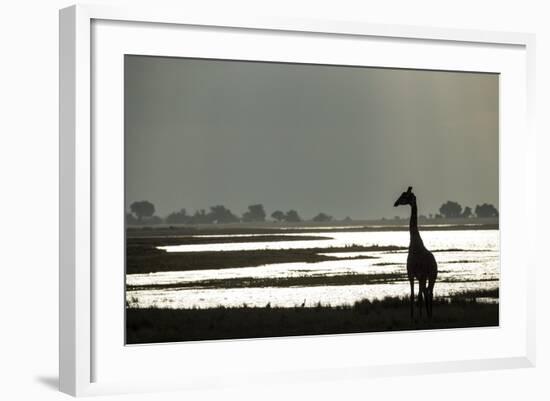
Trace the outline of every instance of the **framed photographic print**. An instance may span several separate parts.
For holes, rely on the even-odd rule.
[[[535,211],[531,204],[535,192],[534,135],[529,127],[532,104],[534,41],[532,35],[286,19],[227,20],[148,10],[77,6],[60,11],[60,181],[61,185],[60,330],[60,388],[73,395],[176,389],[194,389],[255,380],[267,382],[381,375],[528,366],[534,364],[534,256],[524,250],[531,249]]]

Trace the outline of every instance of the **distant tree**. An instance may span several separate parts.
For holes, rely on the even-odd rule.
[[[301,220],[301,219],[298,214],[295,210],[290,210],[286,213],[285,217],[285,221],[288,222],[300,222]]]
[[[462,213],[462,217],[465,218],[469,218],[473,215],[472,210],[469,206],[467,206],[463,209],[465,210]]]
[[[167,224],[186,224],[190,222],[191,216],[187,215],[186,209],[183,208],[178,211],[172,213],[167,216],[165,220]]]
[[[476,216],[481,218],[486,217],[498,217],[499,213],[497,209],[491,204],[483,203],[485,204],[480,205],[476,205],[475,212]]]
[[[352,220],[353,219],[349,216],[347,216],[342,220],[346,222],[351,222]]]
[[[208,215],[204,209],[201,209],[196,211],[195,212],[189,219],[189,223],[192,224],[205,224],[212,223],[210,212]]]
[[[222,205],[215,205],[217,206],[212,206],[209,215],[210,216],[209,220],[214,223],[221,224],[240,222],[239,218],[232,213],[229,209]]]
[[[282,211],[278,210],[271,214],[271,217],[278,222],[280,222],[284,220],[285,219],[285,215]]]
[[[462,207],[459,203],[451,201],[448,201],[442,205],[439,210],[440,213],[446,218],[456,218],[461,216],[462,211]]]
[[[254,204],[256,205],[252,205],[248,206],[248,211],[243,214],[242,219],[245,222],[264,222],[266,217],[266,214],[264,208],[262,204]]]
[[[435,214],[434,219],[441,219],[443,216],[440,214]]]
[[[150,217],[154,215],[155,209],[154,205],[148,201],[136,201],[131,204],[130,207],[131,212],[136,216],[140,223],[144,217]]]
[[[312,220],[315,222],[328,222],[332,220],[332,216],[328,215],[324,213],[320,213],[314,217],[313,218]]]
[[[126,225],[133,225],[138,224],[138,221],[134,215],[130,213],[126,213]]]

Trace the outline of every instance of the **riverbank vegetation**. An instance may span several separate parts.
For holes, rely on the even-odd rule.
[[[455,294],[452,298],[444,297],[435,297],[433,307],[434,313],[431,319],[426,318],[425,310],[422,318],[418,317],[418,310],[415,309],[416,318],[411,320],[408,297],[390,297],[376,301],[363,300],[348,306],[333,306],[319,304],[315,307],[278,308],[267,305],[262,308],[250,308],[245,305],[237,308],[183,309],[142,309],[128,308],[126,313],[127,343],[132,344],[250,338],[315,335],[390,331],[498,326],[499,320],[498,290],[483,291],[479,290]],[[495,302],[485,302],[490,298]]]

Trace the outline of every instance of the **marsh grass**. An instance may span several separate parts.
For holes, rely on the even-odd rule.
[[[258,278],[252,277],[243,277],[220,279],[213,279],[165,284],[133,285],[127,285],[126,290],[130,292],[134,291],[151,290],[176,289],[220,289],[243,288],[265,288],[269,287],[276,288],[330,286],[360,285],[381,284],[389,284],[401,282],[408,282],[408,275],[404,272],[392,272],[388,273],[376,273],[362,274],[358,273],[305,275],[299,276]],[[440,283],[463,283],[469,281],[459,277],[455,278],[444,278],[437,281]],[[492,278],[485,279],[476,279],[475,282],[497,282]]]
[[[127,291],[178,288],[222,289],[235,288],[296,287],[347,285],[358,285],[386,283],[392,283],[398,281],[403,281],[407,279],[406,273],[382,273],[364,274],[350,273],[341,275],[321,275],[289,277],[269,278],[255,278],[251,277],[239,278],[217,279],[205,280],[189,282],[183,282],[171,284],[155,284],[144,286],[135,286],[127,285]]]
[[[478,302],[477,298],[498,297],[498,290],[457,293],[451,298],[438,297],[434,299],[434,314],[431,320],[424,314],[420,319],[415,308],[416,319],[410,319],[409,302],[407,298],[390,297],[382,300],[363,300],[349,306],[332,306],[319,303],[313,307],[278,308],[269,304],[262,308],[252,308],[245,305],[237,308],[185,309],[127,309],[127,344],[133,344],[205,340],[270,337],[349,333],[412,330],[497,326],[499,322],[499,304]]]

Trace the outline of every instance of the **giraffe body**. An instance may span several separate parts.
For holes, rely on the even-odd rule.
[[[419,232],[417,222],[417,210],[416,197],[412,192],[412,186],[408,190],[401,195],[394,204],[395,207],[402,205],[407,205],[411,206],[410,230],[410,241],[407,262],[407,273],[411,290],[410,300],[411,318],[414,318],[414,284],[415,278],[419,284],[418,298],[419,310],[420,317],[422,314],[423,299],[424,297],[427,314],[430,318],[432,315],[433,290],[437,276],[437,263],[434,256],[424,245]]]

